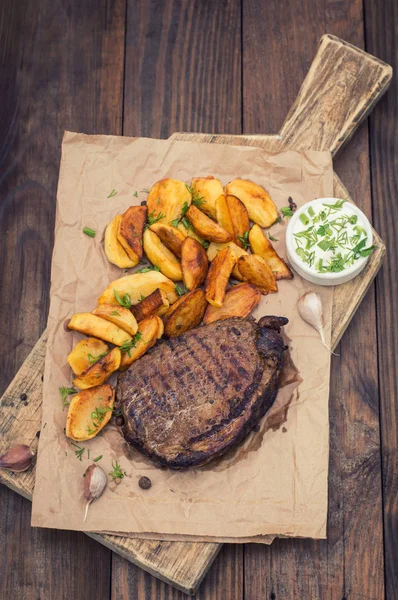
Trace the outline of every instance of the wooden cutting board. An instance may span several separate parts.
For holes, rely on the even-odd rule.
[[[279,134],[272,136],[260,135],[248,136],[176,133],[169,139],[190,140],[201,142],[259,146],[267,150],[275,151],[292,147],[299,149],[331,150],[334,155],[344,142],[348,140],[360,122],[370,111],[389,85],[392,74],[391,67],[361,50],[333,36],[325,35],[321,40],[318,52],[296,100],[285,121]],[[112,535],[87,534],[117,553],[149,572],[188,594],[194,593],[221,547],[218,543],[164,542],[131,539]],[[42,382],[47,336],[44,332],[6,391],[0,401],[0,452],[16,443],[33,444],[41,426]],[[332,346],[336,346],[380,267],[385,253],[385,248],[379,236],[374,232],[375,251],[371,256],[366,269],[354,280],[337,288],[334,297],[332,335]],[[26,498],[31,499],[34,486],[35,468],[19,475],[4,471],[0,472],[0,481]],[[336,174],[334,184],[335,197],[346,198],[350,195]],[[26,394],[26,400],[21,399],[21,394]]]

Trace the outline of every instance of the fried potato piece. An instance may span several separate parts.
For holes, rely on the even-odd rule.
[[[196,233],[193,228],[192,226],[188,221],[186,222],[190,224],[189,225],[188,230],[185,226],[181,221],[178,225],[178,230],[185,234],[186,237],[190,237],[197,240],[197,241],[203,245],[204,241],[203,238]]]
[[[218,308],[211,305],[207,307],[203,322],[207,324],[232,317],[247,317],[258,304],[261,298],[261,293],[257,288],[248,283],[241,283],[227,290],[222,307]]]
[[[80,389],[88,389],[102,384],[119,368],[121,361],[121,352],[119,348],[115,347],[104,356],[100,358],[96,361],[77,377],[74,380],[74,385]]]
[[[78,342],[68,356],[67,361],[72,370],[75,375],[79,375],[90,366],[90,357],[96,357],[108,351],[109,347],[105,342],[97,338],[89,337]]]
[[[226,202],[229,212],[232,223],[233,229],[233,235],[235,243],[239,246],[243,248],[244,246],[242,242],[238,237],[244,237],[245,232],[250,231],[250,226],[249,215],[247,210],[245,206],[236,196],[230,194],[226,196]]]
[[[68,328],[84,334],[96,337],[116,345],[120,346],[130,337],[128,333],[113,323],[91,313],[78,313],[73,315],[68,324]]]
[[[206,309],[207,303],[205,296],[205,292],[201,289],[195,289],[182,296],[170,309],[164,317],[164,330],[166,337],[176,337],[189,330],[199,325],[202,319]]]
[[[119,223],[119,228],[117,234],[118,240],[127,254],[134,264],[133,266],[137,265],[142,256],[142,240],[144,227],[147,219],[147,210],[146,206],[132,206],[123,214]]]
[[[150,230],[154,232],[159,237],[161,241],[173,254],[179,258],[181,258],[181,250],[182,244],[187,236],[183,231],[172,226],[161,223],[156,223],[150,226]]]
[[[267,295],[269,293],[273,293],[278,291],[278,289],[274,274],[264,259],[256,255],[247,255],[239,258],[237,262],[237,266],[240,274],[244,280],[257,287],[263,295]]]
[[[185,183],[181,181],[167,178],[159,181],[154,184],[150,190],[147,199],[148,217],[158,218],[158,222],[167,224],[176,219],[180,218],[184,203],[191,204],[191,195]]]
[[[126,370],[129,366],[144,354],[147,350],[153,346],[163,333],[163,322],[159,317],[155,315],[141,321],[138,325],[138,332],[141,337],[135,342],[135,346],[131,348],[128,352],[123,352],[120,366],[120,370],[122,371]]]
[[[136,263],[130,259],[123,247],[118,240],[117,236],[122,218],[122,215],[116,215],[112,221],[108,225],[105,230],[104,247],[105,252],[108,259],[111,263],[121,268],[129,268],[134,267]]]
[[[241,256],[249,254],[245,250],[233,242],[230,242],[222,244],[211,243],[207,249],[207,253],[209,261],[212,261],[219,252],[225,247],[229,247],[237,260]],[[243,281],[242,277],[238,270],[237,265],[235,265],[232,271],[231,275],[236,279]]]
[[[249,180],[240,179],[236,179],[227,184],[226,189],[227,194],[236,196],[246,206],[250,219],[262,227],[269,227],[274,223],[278,216],[277,208],[266,190],[261,186]]]
[[[69,405],[65,432],[67,437],[79,442],[88,440],[93,438],[101,431],[111,418],[113,409],[115,392],[112,386],[108,384],[105,384],[100,386],[82,391],[74,395]]]
[[[203,177],[193,178],[190,186],[193,190],[196,197],[202,200],[200,207],[201,210],[211,217],[216,218],[216,210],[215,203],[217,198],[224,193],[223,187],[220,181],[212,176]]]
[[[129,309],[121,306],[116,307],[110,304],[101,304],[92,311],[93,314],[113,323],[124,330],[133,337],[138,329],[137,321]]]
[[[216,217],[217,222],[220,226],[231,234],[234,239],[235,233],[228,205],[227,206],[226,196],[223,194],[217,198],[215,203]]]
[[[293,274],[286,262],[277,253],[272,244],[264,234],[262,230],[258,225],[254,225],[250,231],[249,238],[250,245],[253,253],[263,258],[269,266],[274,274],[276,280],[287,279],[293,279]]]
[[[206,277],[208,269],[208,258],[204,247],[197,241],[187,236],[182,246],[181,264],[183,279],[185,286],[188,290],[193,290],[199,287]]]
[[[195,206],[192,204],[187,212],[186,216],[191,223],[195,231],[203,238],[207,240],[221,243],[224,242],[232,241],[232,235],[211,219]]]
[[[131,311],[135,318],[137,322],[139,322],[150,316],[157,314],[160,316],[163,308],[163,314],[168,310],[170,305],[165,292],[161,289],[157,289],[137,304],[131,307]]]
[[[158,288],[164,291],[170,304],[176,301],[178,297],[175,291],[175,284],[163,274],[157,271],[152,270],[145,273],[136,273],[122,277],[110,283],[98,300],[98,304],[110,304],[119,306],[114,293],[115,289],[122,298],[127,293],[131,300],[131,304],[134,305],[141,301],[142,296],[147,297]]]
[[[221,307],[223,303],[227,285],[230,276],[237,259],[229,247],[225,247],[214,258],[210,265],[205,285],[206,299],[212,306]]]
[[[147,229],[144,234],[143,241],[145,253],[152,264],[156,265],[164,275],[174,281],[181,281],[182,277],[181,265],[175,255],[163,244],[158,236],[154,232],[149,229]]]

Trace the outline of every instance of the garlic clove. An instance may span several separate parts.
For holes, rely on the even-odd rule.
[[[322,302],[319,294],[310,290],[300,297],[297,304],[299,313],[303,320],[305,321],[319,332],[322,343],[332,354],[336,355],[329,347],[326,343]]]
[[[87,520],[88,509],[90,504],[96,499],[101,496],[107,484],[107,477],[105,473],[102,468],[97,465],[98,464],[92,463],[87,469],[84,476],[84,497],[86,501],[85,512],[83,523]]]
[[[8,469],[16,473],[26,471],[31,466],[33,458],[33,454],[28,446],[23,444],[19,444],[11,448],[4,454],[0,458],[0,468]]]

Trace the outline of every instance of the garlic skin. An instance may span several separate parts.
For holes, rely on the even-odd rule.
[[[87,517],[89,505],[96,499],[101,496],[107,484],[107,477],[105,473],[102,468],[97,465],[98,464],[92,463],[87,469],[84,476],[84,497],[86,501],[85,513],[83,522],[85,522]]]
[[[0,458],[0,468],[8,469],[16,473],[22,472],[27,470],[31,466],[32,462],[34,456],[30,450],[29,446],[23,444],[19,444],[11,448],[4,454]]]
[[[318,293],[311,291],[309,291],[299,298],[297,306],[300,315],[304,321],[305,321],[319,332],[322,343],[332,354],[336,354],[326,345],[324,326],[324,320],[322,302]]]

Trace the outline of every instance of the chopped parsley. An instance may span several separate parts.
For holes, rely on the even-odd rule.
[[[120,296],[118,292],[114,289],[114,295],[118,303],[125,308],[129,309],[131,306],[131,298],[129,294],[127,293],[123,295],[123,297]]]
[[[175,284],[175,290],[178,296],[180,296],[180,297],[186,294],[188,290],[186,289],[184,285],[180,286],[179,284]]]
[[[68,388],[63,386],[59,388],[60,395],[61,394],[63,410],[66,407],[68,407],[70,403],[67,399],[69,395],[73,395],[77,393],[77,390],[73,388]]]
[[[102,353],[97,356],[94,356],[89,353],[87,356],[89,363],[90,366],[97,362],[98,360],[102,358],[108,354],[108,351],[107,351],[103,353]]]
[[[148,266],[144,267],[137,271],[137,273],[147,273],[145,272],[155,271],[160,272],[160,270],[158,266],[154,265],[155,266]]]
[[[119,348],[121,352],[126,353],[127,353],[129,357],[131,357],[130,350],[134,347],[135,347],[138,341],[142,340],[142,334],[138,331],[130,340],[126,340]]]
[[[155,210],[154,210],[148,215],[147,220],[147,222],[145,226],[145,229],[159,221],[164,218],[165,218],[166,214],[165,216],[161,211],[156,217],[155,214]]]

